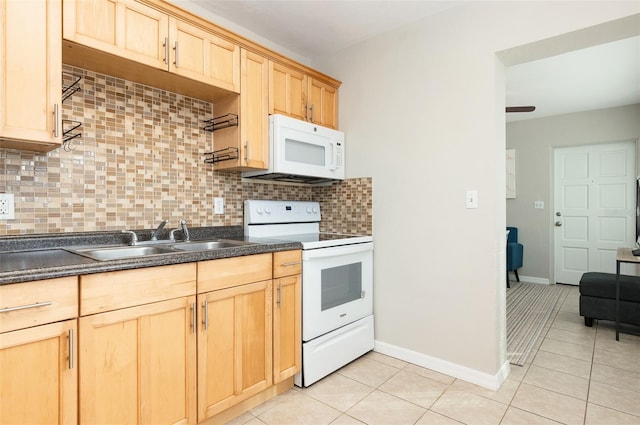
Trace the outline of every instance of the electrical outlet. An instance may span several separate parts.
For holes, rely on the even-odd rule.
[[[15,219],[15,211],[14,194],[0,194],[0,220],[11,220]]]
[[[214,214],[221,215],[219,214],[224,214],[224,199],[221,197],[215,197],[214,200]]]

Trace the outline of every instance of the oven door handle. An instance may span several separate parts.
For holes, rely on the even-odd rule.
[[[307,250],[303,250],[303,260],[307,260],[321,258],[325,258],[346,255],[360,253],[369,251],[373,251],[373,242],[367,242],[358,244],[340,246]]]

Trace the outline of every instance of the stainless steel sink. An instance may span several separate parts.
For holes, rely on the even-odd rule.
[[[68,249],[68,251],[97,260],[101,261],[121,259],[141,257],[152,255],[175,253],[175,251],[168,247],[152,246],[127,246],[123,247],[120,246],[116,247],[99,247],[75,249]]]
[[[244,241],[228,240],[213,240],[209,241],[199,241],[183,242],[170,245],[173,249],[184,251],[203,251],[235,247],[254,244],[253,243]]]
[[[96,260],[101,261],[114,260],[158,255],[175,254],[179,252],[191,251],[191,252],[212,250],[236,247],[254,244],[251,242],[223,239],[218,240],[196,241],[165,243],[158,241],[150,245],[120,246],[100,247],[68,248],[67,251]]]

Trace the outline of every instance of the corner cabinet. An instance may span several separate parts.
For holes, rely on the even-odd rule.
[[[175,265],[95,274],[80,277],[80,305],[79,334],[81,346],[80,355],[79,411],[80,423],[153,423],[196,424],[196,307],[195,302],[196,264]]]
[[[215,163],[214,170],[254,170],[267,169],[269,165],[268,108],[269,91],[268,74],[269,60],[245,49],[241,49],[241,92],[239,96],[231,96],[218,102],[214,106],[216,116],[231,113],[239,115],[239,122],[237,127],[228,128],[214,133],[213,138],[214,152],[229,149],[237,152],[237,158]]]
[[[62,42],[61,38],[62,30],[61,4],[59,0],[22,1],[0,0],[0,7],[0,51],[0,147],[46,152],[61,146],[62,140],[61,104],[62,88]]]
[[[76,277],[69,277],[0,286],[0,297],[2,304],[0,311],[0,424],[64,424],[77,423],[77,387],[78,367],[77,332],[78,290]]]

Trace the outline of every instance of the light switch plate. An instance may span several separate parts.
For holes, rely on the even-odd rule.
[[[544,201],[534,201],[534,208],[537,209],[544,209]]]
[[[14,194],[10,193],[11,194],[2,193],[4,194],[0,194],[0,220],[11,220],[15,219],[15,211]]]
[[[478,208],[478,194],[477,190],[468,190],[466,193],[466,208],[469,209],[474,209]]]

